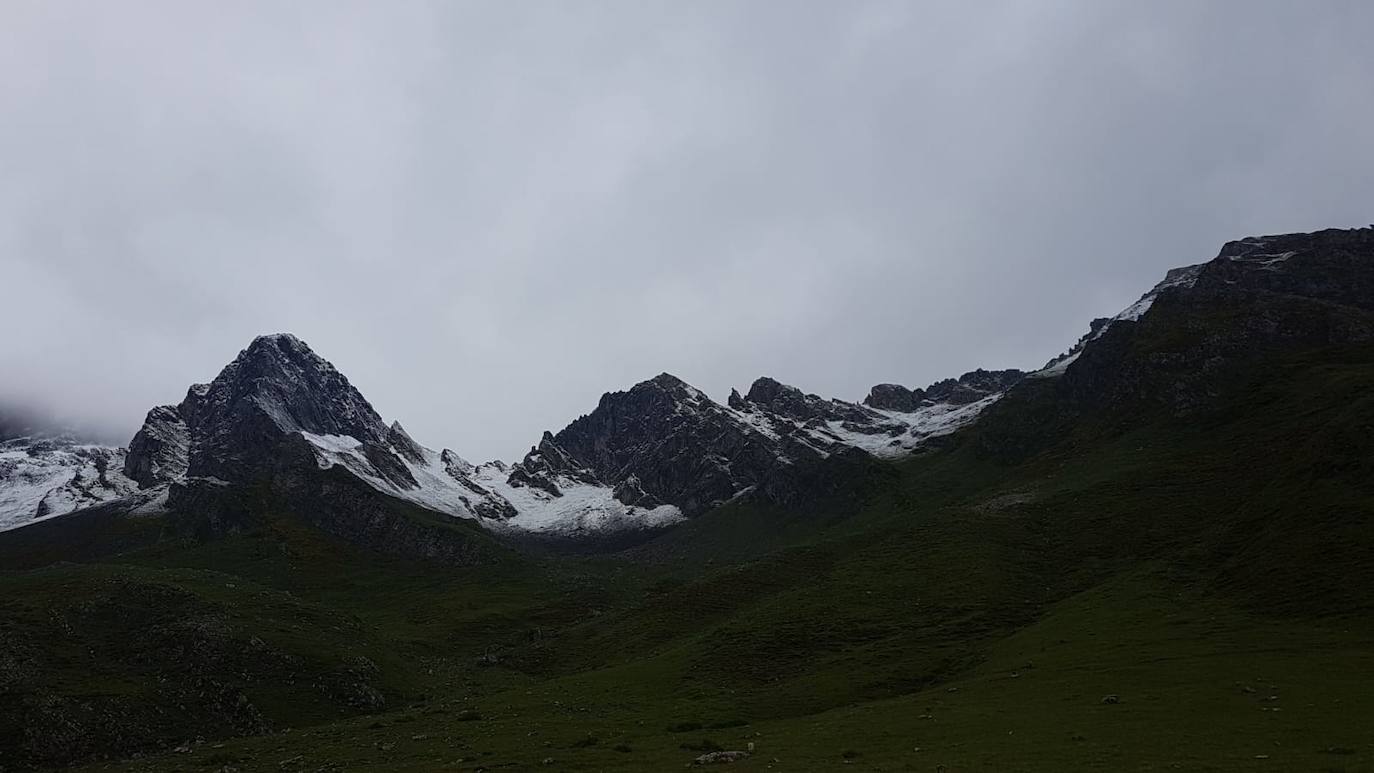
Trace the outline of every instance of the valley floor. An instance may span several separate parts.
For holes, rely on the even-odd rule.
[[[305,727],[251,739],[188,746],[189,751],[112,767],[136,772],[231,767],[240,770],[669,770],[688,764],[706,749],[755,749],[753,756],[729,769],[918,771],[1019,770],[1361,771],[1374,767],[1374,629],[1366,618],[1295,622],[1264,619],[1194,596],[1153,572],[1139,570],[1057,604],[1045,618],[987,649],[986,660],[965,675],[907,695],[807,715],[743,723],[727,689],[664,700],[660,676],[675,664],[639,663],[515,687],[471,700],[438,697],[386,714]]]

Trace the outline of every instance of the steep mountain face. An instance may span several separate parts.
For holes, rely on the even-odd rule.
[[[1057,378],[1056,392],[1076,406],[1104,406],[1148,403],[1183,414],[1212,403],[1224,390],[1228,379],[1240,364],[1281,352],[1374,340],[1374,228],[1248,238],[1226,244],[1214,260],[1175,271],[1123,314],[1097,325],[1077,348],[1032,376]]]
[[[124,473],[147,488],[183,477],[244,481],[264,471],[276,443],[285,436],[302,433],[349,436],[370,447],[386,447],[389,429],[359,392],[334,367],[291,334],[259,336],[209,384],[193,385],[180,405],[154,408],[131,443]]]
[[[551,445],[602,480],[613,485],[627,483],[623,496],[640,497],[643,492],[658,501],[673,504],[689,515],[695,515],[757,485],[786,457],[777,442],[744,422],[694,388],[672,375],[662,374],[623,392],[606,393],[594,411],[580,418],[550,438]]]
[[[183,478],[188,465],[190,446],[189,428],[180,412],[180,406],[158,406],[149,411],[143,425],[130,442],[122,473],[145,489]]]
[[[209,383],[193,385],[180,405],[155,407],[131,442],[123,473],[146,489],[168,487],[173,508],[200,497],[206,489],[227,484],[246,484],[278,478],[304,457],[324,469],[340,465],[375,489],[446,514],[465,517],[479,517],[482,493],[466,487],[447,458],[416,443],[398,423],[388,426],[346,377],[294,335],[276,334],[257,338]]]

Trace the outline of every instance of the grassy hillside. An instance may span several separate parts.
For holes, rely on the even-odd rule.
[[[804,511],[725,508],[617,558],[507,557],[483,567],[456,569],[361,554],[277,512],[257,531],[206,542],[162,542],[83,565],[69,564],[1,576],[0,746],[17,762],[165,750],[118,766],[132,770],[506,769],[655,770],[684,765],[707,749],[756,747],[744,770],[1371,770],[1374,762],[1374,497],[1369,427],[1374,426],[1374,349],[1354,346],[1268,360],[1238,376],[1212,409],[1180,418],[1156,407],[1063,419],[1052,388],[1031,389],[946,449],[872,472],[860,493]],[[1021,454],[989,454],[1006,437],[1023,438]]]

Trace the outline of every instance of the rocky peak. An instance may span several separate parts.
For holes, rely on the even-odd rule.
[[[125,476],[137,482],[141,488],[148,488],[177,479],[185,475],[189,461],[190,439],[188,426],[181,414],[179,406],[157,406],[148,412],[143,425],[130,442],[122,471]]]
[[[934,402],[941,402],[957,405],[965,405],[982,399],[992,394],[1002,392],[1024,379],[1027,373],[1014,369],[990,371],[981,368],[964,374],[956,379],[946,379],[935,383],[924,390],[925,398]]]
[[[797,388],[777,381],[765,376],[757,378],[743,398],[745,403],[754,406],[761,406],[780,413],[804,420],[816,415],[812,403],[820,398],[813,395],[807,395]]]
[[[778,445],[703,393],[670,374],[662,374],[623,391],[605,393],[592,413],[581,417],[551,438],[549,442],[564,453],[569,461],[609,485],[624,483],[633,475],[638,481],[621,489],[625,499],[670,503],[694,515],[756,483],[766,470],[779,464]]]
[[[711,402],[704,393],[674,375],[664,372],[653,378],[635,385],[629,392],[636,395],[656,395],[655,399],[660,399],[683,405],[694,406]]]
[[[282,436],[303,431],[318,435],[349,436],[365,444],[384,445],[392,433],[369,403],[334,366],[316,354],[302,341],[289,333],[258,337],[203,390],[192,389],[180,409],[193,438],[188,470],[189,476],[211,476],[229,480],[241,479],[262,457],[263,444]]]
[[[749,407],[745,400],[740,394],[737,389],[732,388],[727,401],[727,406],[735,410],[748,410]]]
[[[896,384],[878,384],[871,388],[868,396],[864,399],[863,404],[875,409],[902,412],[912,412],[921,407],[924,401],[924,389],[912,389]]]
[[[822,420],[831,421],[868,422],[878,418],[871,412],[855,404],[823,398],[817,395],[804,393],[798,388],[781,383],[769,377],[759,377],[742,400],[748,406],[761,408],[771,413],[801,422]]]
[[[274,463],[274,448],[283,437],[302,432],[323,436],[348,436],[371,449],[373,457],[391,446],[415,463],[424,458],[419,446],[398,424],[389,427],[346,377],[294,335],[283,333],[257,337],[209,383],[191,385],[180,405],[154,407],[133,439],[124,464],[124,474],[146,488],[188,477],[210,477],[228,481],[244,480]]]
[[[876,409],[906,413],[912,413],[930,405],[943,404],[957,406],[968,405],[1005,391],[1026,377],[1026,373],[1017,369],[995,370],[976,369],[956,378],[951,378],[938,381],[924,389],[911,389],[895,384],[880,384],[873,387],[863,404]]]
[[[316,354],[301,340],[289,333],[257,337],[204,391],[202,399],[213,404],[211,408],[232,407],[239,402],[250,401],[266,413],[282,430],[353,436],[361,441],[385,441],[389,429],[370,404],[332,364]]]
[[[538,445],[532,448],[523,460],[512,467],[508,482],[514,487],[527,486],[543,490],[555,496],[563,496],[556,480],[563,478],[591,485],[601,485],[596,475],[572,457],[558,445],[552,433],[545,430]]]
[[[398,421],[392,423],[388,431],[387,442],[397,453],[414,463],[423,463],[425,459],[423,447],[418,444],[405,430]]]

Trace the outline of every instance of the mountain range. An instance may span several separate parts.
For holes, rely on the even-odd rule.
[[[920,388],[879,383],[860,404],[820,397],[763,376],[721,404],[667,372],[602,398],[594,409],[556,433],[546,432],[520,462],[471,463],[450,449],[436,451],[417,444],[398,422],[387,423],[339,370],[291,333],[258,336],[209,383],[191,385],[180,404],[154,407],[125,450],[39,434],[7,439],[0,453],[0,528],[14,528],[109,501],[141,513],[213,500],[221,489],[321,468],[340,468],[376,491],[449,516],[470,519],[497,533],[527,532],[571,536],[666,527],[746,496],[786,505],[804,494],[808,469],[831,457],[861,452],[883,460],[907,456],[968,425],[1025,380],[1067,378],[1068,388],[1089,393],[1103,390],[1081,381],[1110,350],[1128,323],[1136,324],[1164,297],[1173,306],[1190,303],[1216,307],[1222,297],[1267,292],[1348,305],[1365,303],[1369,289],[1349,256],[1367,245],[1369,229],[1252,238],[1230,243],[1210,262],[1177,269],[1115,317],[1093,320],[1089,334],[1039,371],[978,370]]]
[[[542,436],[519,462],[476,462],[417,443],[400,423],[385,421],[340,371],[291,333],[257,337],[209,382],[190,386],[180,404],[154,407],[126,448],[103,446],[21,416],[0,416],[0,766],[22,769],[83,765],[130,770],[645,770],[735,760],[745,769],[1062,769],[1359,770],[1374,765],[1374,703],[1374,227],[1239,239],[1208,261],[1174,269],[1125,311],[1090,322],[1081,338],[1036,371],[978,370],[920,388],[880,383],[859,403],[821,397],[765,377],[719,402],[669,373],[605,394],[588,413]]]
[[[549,532],[564,536],[611,530],[639,530],[663,527],[742,497],[762,496],[783,504],[798,493],[797,469],[835,455],[860,452],[879,458],[901,457],[968,424],[1026,375],[1018,370],[974,371],[920,390],[882,383],[860,404],[822,398],[766,377],[757,379],[744,396],[733,390],[725,406],[667,372],[620,392],[606,393],[594,409],[555,434],[547,432],[520,462],[471,463],[447,448],[437,452],[416,443],[398,422],[386,423],[344,375],[296,336],[284,333],[257,337],[209,383],[191,385],[181,403],[152,408],[126,449],[80,443],[69,436],[28,432],[4,441],[0,528],[15,528],[108,501],[140,514],[202,500],[219,488],[280,476],[283,465],[342,469],[377,491],[450,516],[471,519],[497,532]]]

